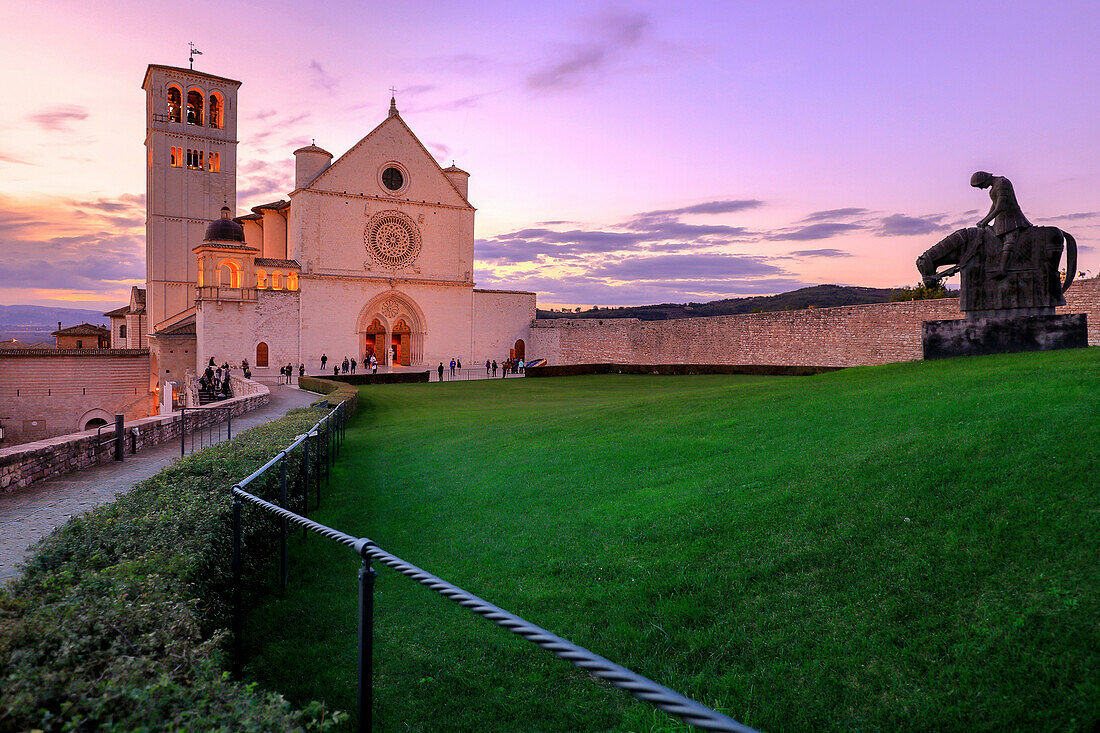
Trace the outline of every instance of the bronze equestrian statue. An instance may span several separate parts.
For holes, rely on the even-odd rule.
[[[957,230],[918,257],[916,264],[926,286],[933,287],[946,277],[961,272],[960,307],[968,318],[998,318],[1054,314],[1056,306],[1065,305],[1063,294],[1072,282],[1077,264],[1076,240],[1071,235],[1055,227],[1033,226],[1024,215],[1017,201],[1011,182],[1007,178],[980,171],[972,175],[971,186],[990,189],[992,208],[974,227]],[[1064,241],[1067,263],[1064,283],[1058,270]],[[952,264],[948,270],[936,272],[938,267]]]

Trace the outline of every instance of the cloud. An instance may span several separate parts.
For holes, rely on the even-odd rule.
[[[0,163],[8,163],[26,165],[35,165],[28,161],[6,153],[0,152]]]
[[[944,215],[932,215],[920,217],[913,217],[902,214],[893,214],[882,218],[879,222],[879,228],[875,233],[879,236],[905,236],[930,234],[945,229],[945,225],[942,222]]]
[[[0,301],[17,302],[33,299],[39,301],[79,299],[106,302],[119,300],[120,291],[145,280],[143,197],[133,193],[113,198],[101,198],[94,201],[77,201],[53,197],[19,198],[0,196]],[[119,216],[140,210],[141,216]]]
[[[70,123],[79,122],[88,118],[89,114],[85,107],[74,105],[55,105],[28,116],[28,119],[35,123],[45,130],[66,132],[71,130]]]
[[[860,224],[836,222],[822,222],[794,228],[777,230],[766,235],[765,238],[771,241],[802,241],[826,239],[840,235],[848,232],[865,229],[864,225]]]
[[[607,262],[588,271],[589,276],[614,280],[654,280],[673,281],[705,279],[719,279],[724,280],[750,277],[782,275],[787,273],[781,268],[766,262],[764,258],[755,256],[720,254],[671,254],[643,257],[629,257]]]
[[[803,222],[811,222],[830,221],[864,216],[870,212],[866,209],[862,208],[848,207],[813,212],[802,219]]]
[[[1100,218],[1100,212],[1093,211],[1095,212],[1081,212],[1037,219],[1037,221],[1080,221]]]
[[[454,111],[478,107],[482,99],[487,96],[487,93],[480,93],[449,100],[435,104],[431,104],[419,107],[413,107],[406,109],[406,114],[411,114],[438,111]]]
[[[528,88],[537,91],[553,91],[577,86],[592,76],[607,69],[616,58],[641,42],[650,24],[648,16],[636,11],[610,10],[593,18],[587,23],[589,32],[593,37],[584,41],[566,45],[559,49],[556,56],[528,75],[526,81]]]
[[[817,258],[818,257],[823,258],[852,257],[851,253],[841,250],[829,248],[820,249],[798,250],[790,253],[796,257]]]
[[[312,76],[312,85],[328,92],[332,93],[339,82],[337,78],[328,74],[317,60],[311,60],[308,67]]]

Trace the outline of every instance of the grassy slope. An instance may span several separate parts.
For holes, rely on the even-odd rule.
[[[1097,479],[1100,436],[1100,349],[854,369],[811,378],[683,377],[598,377],[367,387],[321,520],[373,538],[387,549],[574,641],[763,730],[1088,729],[1100,720]],[[378,582],[377,722],[383,730],[673,730],[668,719],[383,568]],[[348,710],[354,703],[355,560],[344,548],[311,538],[293,551],[296,576],[289,599],[270,601],[254,613],[251,635],[278,630],[289,639],[257,649],[252,674],[295,699],[322,698]]]

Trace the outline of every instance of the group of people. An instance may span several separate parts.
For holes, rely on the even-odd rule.
[[[293,363],[287,363],[286,365],[280,368],[280,373],[284,378],[284,384],[291,384],[294,371]],[[298,376],[301,377],[305,376],[305,368],[304,363],[300,363],[298,367]]]
[[[230,379],[230,366],[227,362],[220,366],[216,365],[215,359],[211,357],[207,366],[199,380],[200,388],[205,391],[210,389],[220,398],[227,398],[231,396]],[[247,379],[249,374],[246,368],[245,374]],[[247,366],[247,360],[242,365]]]
[[[334,363],[333,372],[334,376],[339,376],[342,374],[355,374],[359,363],[356,359],[345,356],[342,362],[338,363]],[[370,367],[372,375],[377,373],[378,361],[374,354],[371,352],[366,360]],[[327,367],[328,359],[327,354],[323,353],[320,358],[321,371],[325,372]],[[304,365],[302,368],[304,375]]]
[[[487,378],[496,377],[499,371],[503,379],[509,374],[524,374],[525,364],[522,358],[509,358],[498,364],[496,360],[486,360],[484,364]],[[456,370],[462,370],[461,360],[456,357],[450,361],[449,366],[450,377],[454,379],[456,375]],[[446,369],[444,363],[440,362],[437,368],[439,381],[443,381]]]

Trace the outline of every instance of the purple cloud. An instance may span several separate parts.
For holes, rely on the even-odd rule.
[[[771,241],[802,241],[826,239],[852,231],[865,229],[866,227],[859,224],[835,222],[823,222],[785,230],[779,230],[768,234],[765,238]]]
[[[943,230],[942,215],[933,215],[922,217],[913,217],[902,214],[894,214],[881,218],[879,228],[875,234],[879,236],[900,236],[923,235]]]
[[[852,207],[840,208],[814,212],[803,218],[802,222],[810,222],[831,221],[841,219],[863,216],[869,213],[867,209]]]
[[[527,76],[527,87],[537,91],[552,91],[576,86],[593,74],[605,69],[615,56],[639,44],[649,25],[649,17],[642,13],[619,10],[611,10],[593,19],[590,26],[596,37],[592,40],[566,46],[556,58]]]
[[[795,257],[821,257],[825,258],[848,257],[852,257],[852,255],[846,251],[829,248],[822,249],[798,250],[791,253]]]
[[[311,60],[308,67],[313,76],[312,83],[315,87],[319,87],[330,93],[333,92],[339,81],[338,79],[325,72],[323,66],[316,60]]]
[[[27,117],[45,130],[66,132],[70,130],[71,123],[83,121],[89,117],[89,113],[85,107],[74,105],[57,105],[42,110]]]

